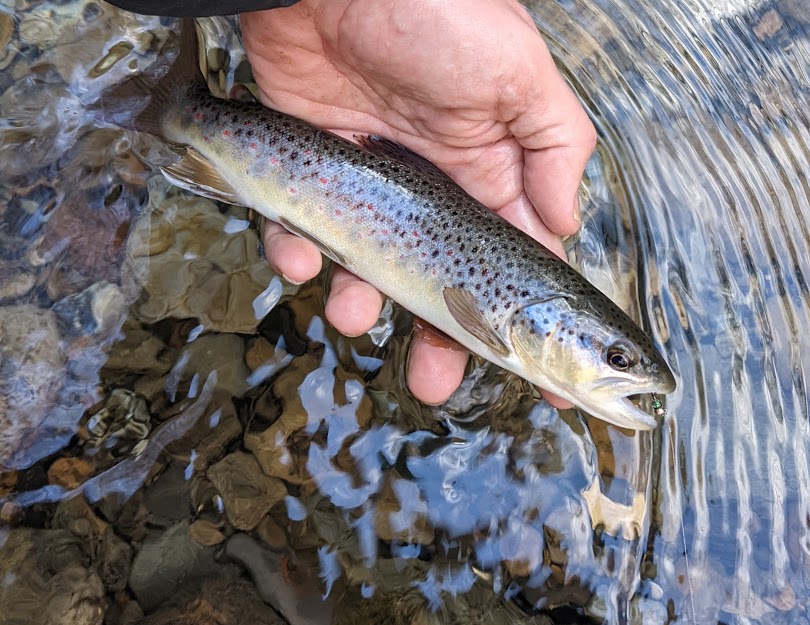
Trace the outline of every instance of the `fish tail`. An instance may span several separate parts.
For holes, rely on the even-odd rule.
[[[195,83],[203,85],[204,80],[199,60],[199,52],[196,21],[192,18],[182,18],[178,52],[174,61],[166,72],[161,75],[142,73],[106,91],[90,108],[98,112],[103,121],[119,127],[145,132],[162,138],[161,119],[165,117],[166,108],[178,98],[181,89],[186,89]],[[132,112],[145,101],[146,105],[137,115]]]

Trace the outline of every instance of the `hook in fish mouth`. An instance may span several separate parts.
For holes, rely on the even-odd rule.
[[[633,399],[639,397],[638,393],[633,395],[614,397],[606,399],[602,398],[596,398],[592,401],[585,402],[579,401],[574,403],[590,415],[619,427],[642,431],[650,430],[656,427],[658,422],[655,416],[648,413],[636,405]]]

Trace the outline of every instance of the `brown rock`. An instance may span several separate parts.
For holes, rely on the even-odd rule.
[[[79,458],[64,457],[58,459],[51,464],[48,471],[48,479],[49,483],[59,485],[70,490],[77,488],[93,473],[94,467],[86,460]]]
[[[12,306],[0,307],[0,360],[3,364],[3,374],[0,378],[0,396],[4,400],[0,407],[0,466],[14,468],[18,463],[27,464],[25,457],[26,439],[35,435],[51,404],[55,401],[57,393],[63,382],[65,361],[53,312],[27,304]]]
[[[165,605],[142,621],[139,625],[281,625],[286,623],[271,607],[265,604],[259,596],[254,585],[243,579],[206,580],[200,588],[199,582],[191,581]]]
[[[265,516],[256,528],[256,532],[259,538],[274,551],[280,551],[288,546],[285,531],[269,516]]]
[[[0,301],[9,301],[21,298],[29,292],[34,286],[36,279],[35,275],[22,267],[18,267],[10,263],[0,262]]]
[[[199,519],[191,524],[189,529],[192,539],[201,545],[208,546],[219,544],[223,542],[225,537],[221,530],[221,525],[203,519]]]
[[[209,200],[170,195],[155,210],[141,218],[135,225],[129,245],[133,271],[144,277],[144,294],[134,307],[137,317],[150,324],[165,318],[196,318],[208,331],[254,333],[259,321],[255,317],[252,304],[256,296],[264,290],[274,276],[266,261],[259,253],[259,241],[254,228],[227,235],[224,230],[228,217],[219,212]],[[233,208],[230,213],[244,217],[244,209]],[[138,258],[149,254],[148,266]]]
[[[3,497],[11,493],[15,488],[18,476],[18,471],[0,471],[0,497]]]
[[[270,510],[289,493],[281,480],[269,477],[263,473],[257,461],[252,455],[242,452],[235,452],[214,465],[207,471],[207,476],[217,489],[224,502],[225,512],[232,525],[238,529],[248,531],[253,530]]]
[[[260,366],[264,364],[274,356],[275,352],[275,346],[269,340],[262,336],[258,336],[250,339],[247,346],[245,357],[246,364],[251,371],[255,371]]]

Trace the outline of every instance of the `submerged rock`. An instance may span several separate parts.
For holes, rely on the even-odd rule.
[[[0,548],[0,577],[5,581],[0,586],[0,625],[102,625],[105,605],[104,585],[98,574],[89,566],[84,546],[79,539],[66,530],[8,529]]]
[[[152,614],[140,621],[140,625],[287,625],[286,621],[261,600],[254,586],[247,580],[229,577],[206,580],[202,583],[188,583],[169,601]]]
[[[129,243],[129,271],[143,280],[144,293],[134,308],[137,318],[148,324],[167,318],[195,318],[208,331],[253,333],[261,320],[256,318],[252,304],[256,297],[262,293],[275,275],[260,253],[259,239],[255,230],[250,228],[230,234],[225,233],[228,217],[217,210],[214,202],[198,197],[188,197],[172,194],[164,197],[151,213],[140,218],[135,224]]]
[[[54,313],[29,304],[0,307],[0,467],[12,468],[26,464],[25,453],[27,439],[37,435],[37,428],[44,419],[51,405],[56,399],[65,377],[65,361]]]
[[[280,479],[269,477],[263,473],[261,468],[254,456],[243,452],[234,452],[208,469],[207,476],[219,492],[224,504],[225,513],[233,526],[241,530],[253,530],[270,510],[288,495],[287,488]]]
[[[216,564],[214,547],[206,547],[195,541],[191,534],[188,523],[181,522],[161,533],[156,533],[147,538],[133,563],[129,583],[130,588],[145,611],[150,612],[172,597],[184,582],[192,578],[201,579],[215,575],[221,565]]]

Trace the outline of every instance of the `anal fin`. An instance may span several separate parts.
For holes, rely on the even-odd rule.
[[[446,288],[443,292],[444,299],[449,311],[455,320],[468,332],[480,340],[495,353],[503,357],[509,356],[510,351],[508,347],[479,309],[474,295],[467,290],[452,288]]]
[[[284,218],[279,218],[279,223],[290,232],[302,238],[310,241],[318,247],[322,254],[326,256],[343,267],[347,267],[345,258],[333,250],[319,239],[310,233],[302,230]]]
[[[207,198],[218,201],[238,205],[242,203],[236,191],[230,183],[223,179],[210,162],[198,152],[192,148],[186,147],[179,160],[167,167],[161,167],[161,171],[167,179],[175,185]]]

